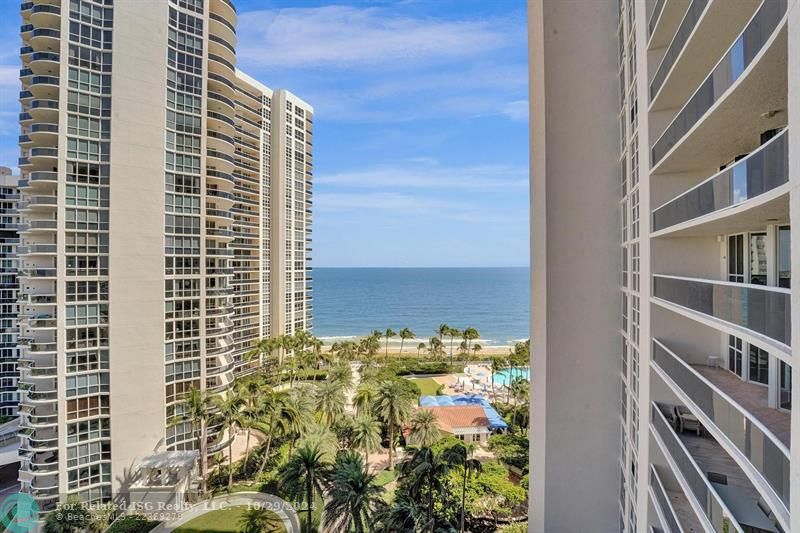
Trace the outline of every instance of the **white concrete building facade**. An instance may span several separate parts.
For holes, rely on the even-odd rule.
[[[310,244],[312,107],[285,90],[272,90],[236,69],[236,9],[232,0],[32,0],[21,5],[21,178],[20,311],[27,338],[21,344],[21,488],[35,497],[43,509],[51,509],[63,495],[76,493],[89,502],[115,498],[135,481],[142,458],[163,452],[194,449],[197,440],[191,424],[172,424],[185,394],[191,387],[221,394],[254,365],[245,356],[260,338],[311,327],[307,253]],[[224,447],[228,437],[211,427],[210,454]],[[291,259],[276,244],[286,239],[291,227]],[[287,136],[301,141],[284,150]],[[278,285],[277,275],[292,281]]]
[[[798,123],[800,84],[800,11],[797,0],[603,0],[593,1],[529,0],[531,121],[532,349],[531,531],[800,531],[800,449],[791,445],[800,439],[795,383],[800,367],[792,360],[800,307],[791,279],[800,262],[800,245],[790,229],[800,212],[796,192],[800,177],[800,142],[790,135],[790,124]]]

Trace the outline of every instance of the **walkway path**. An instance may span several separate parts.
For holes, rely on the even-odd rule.
[[[291,505],[274,495],[257,492],[242,492],[233,494],[219,496],[201,502],[184,511],[179,518],[159,524],[150,533],[168,533],[183,525],[193,519],[212,511],[241,506],[260,507],[276,514],[280,518],[287,533],[301,533],[300,525],[298,517]]]

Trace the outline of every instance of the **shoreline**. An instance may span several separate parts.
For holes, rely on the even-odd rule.
[[[478,353],[478,355],[504,355],[514,348],[514,343],[524,341],[528,338],[524,338],[502,341],[496,341],[492,339],[479,339],[471,341],[472,346],[476,343],[481,345],[482,349]],[[363,335],[342,335],[340,336],[325,336],[317,337],[324,342],[323,351],[329,351],[333,343],[345,341],[357,341],[365,336]],[[422,342],[427,345],[429,339],[425,338],[412,338],[404,341],[403,346],[403,356],[417,356],[416,348],[418,344]],[[390,339],[388,344],[390,355],[399,355],[399,351],[401,344],[400,338],[395,337]],[[455,356],[462,339],[456,337],[453,342],[453,355]],[[449,354],[449,337],[445,337],[442,341],[446,353]],[[379,351],[379,355],[384,353],[386,339],[381,337],[381,348]],[[501,342],[501,344],[493,344],[496,342]]]

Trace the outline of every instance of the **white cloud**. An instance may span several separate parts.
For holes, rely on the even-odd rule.
[[[438,212],[442,210],[458,210],[467,207],[463,203],[427,197],[418,197],[411,195],[389,192],[378,192],[376,193],[319,193],[314,195],[314,206],[317,211],[331,210],[354,211],[352,210],[375,209],[384,211],[391,210],[420,213],[425,212]]]
[[[527,121],[529,118],[529,104],[528,100],[518,100],[507,103],[500,113],[513,120],[522,121]]]
[[[428,18],[415,18],[388,13],[385,9],[372,7],[362,9],[346,6],[326,6],[313,8],[293,8],[255,11],[242,13],[239,18],[240,45],[238,52],[245,61],[265,66],[313,66],[326,67],[387,64],[397,60],[407,64],[416,60],[455,57],[467,57],[499,48],[524,37],[524,25],[508,20],[447,21]]]
[[[520,166],[489,165],[458,167],[443,167],[432,161],[425,160],[421,161],[411,161],[406,165],[379,166],[375,168],[330,174],[321,174],[315,177],[315,183],[323,185],[370,188],[396,188],[477,190],[486,191],[506,191],[511,190],[524,191],[528,186],[528,169]]]
[[[0,65],[0,87],[7,88],[20,88],[20,82],[19,73],[20,71],[20,65],[11,66],[9,65]]]

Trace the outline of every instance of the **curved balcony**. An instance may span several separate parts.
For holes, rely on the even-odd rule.
[[[208,75],[208,89],[211,91],[216,91],[226,95],[231,98],[235,97],[237,93],[237,89],[235,84],[229,77],[209,72]]]
[[[45,51],[38,52],[34,52],[26,57],[28,67],[35,75],[50,75],[57,78],[60,56],[56,53]]]
[[[655,465],[650,464],[650,494],[660,520],[666,527],[666,531],[672,533],[681,533],[685,530],[680,526],[680,521],[664,486],[661,480]]]
[[[738,35],[758,8],[761,0],[739,0],[732,2],[713,0],[693,0],[688,9],[684,9],[680,26],[674,31],[661,63],[654,70],[649,93],[650,103],[648,109],[654,111],[676,110],[685,104],[693,92]]]
[[[23,34],[23,40],[26,40],[28,45],[36,51],[53,50],[59,50],[60,34],[60,30],[52,28],[42,27],[35,28],[31,26],[29,31]]]
[[[52,99],[33,99],[27,107],[27,112],[29,116],[28,120],[34,120],[41,122],[53,123],[58,120],[58,116],[59,104],[58,100]]]
[[[209,33],[218,35],[224,37],[229,43],[236,44],[237,42],[237,31],[235,25],[225,18],[212,11],[209,15],[210,22],[209,27]]]
[[[33,5],[29,13],[31,23],[36,27],[49,27],[56,28],[60,26],[60,17],[61,11],[60,6],[49,4],[38,4]]]
[[[772,489],[773,494],[766,495],[772,509],[788,518],[790,478],[790,454],[787,445],[753,414],[659,341],[653,340],[653,361],[657,370],[679,398],[683,400],[694,414],[700,418],[704,428],[711,432],[717,442],[726,443],[728,448],[739,452],[730,454],[751,479],[758,478]],[[784,431],[787,437],[790,431]]]
[[[233,257],[234,253],[233,249],[223,248],[218,248],[206,247],[205,251],[207,256],[214,257]]]
[[[205,232],[207,237],[215,239],[220,241],[227,242],[232,241],[235,237],[230,229],[214,227],[215,228],[206,228]]]
[[[748,336],[757,344],[767,344],[764,349],[778,349],[790,355],[791,337],[791,291],[783,288],[663,275],[655,274],[653,278],[653,292],[654,300],[678,306],[686,315],[699,320],[730,334]]]
[[[206,190],[206,194],[211,200],[220,201],[223,203],[228,203],[232,206],[236,201],[236,197],[231,192],[209,188]]]
[[[208,38],[209,48],[208,46],[209,52],[225,59],[234,65],[236,61],[236,53],[235,46],[221,36],[209,33]]]
[[[211,149],[217,150],[222,152],[234,149],[234,138],[224,134],[210,130],[207,132],[208,146]]]
[[[18,303],[27,306],[55,306],[57,303],[56,295],[52,293],[31,293],[33,294],[25,293],[18,293]]]
[[[210,219],[217,219],[216,222],[228,223],[233,223],[233,218],[232,214],[228,211],[217,209],[208,209],[208,207],[205,211],[206,216]]]
[[[219,75],[226,76],[235,77],[235,65],[223,57],[216,54],[208,53],[208,70]]]
[[[17,247],[18,256],[54,255],[57,253],[57,245],[48,243],[35,243]]]
[[[698,518],[707,530],[745,533],[732,513],[680,439],[655,402],[653,402],[651,409],[651,432],[666,458],[670,468],[684,491],[686,496],[692,503],[692,507],[702,511]]]
[[[29,126],[27,134],[33,142],[44,144],[57,144],[58,134],[58,125],[54,123],[34,123]]]
[[[208,93],[209,102],[208,102],[210,110],[231,116],[235,113],[236,104],[233,100],[218,93],[209,90]]]
[[[653,231],[657,233],[668,228],[691,221],[698,223],[729,208],[747,204],[756,207],[763,203],[752,200],[762,197],[788,183],[789,178],[788,147],[788,130],[784,131],[763,145],[746,157],[652,211]]]
[[[209,0],[209,12],[218,15],[226,21],[233,27],[235,27],[237,23],[237,12],[232,0]]]
[[[26,403],[34,405],[45,404],[49,404],[57,402],[57,391],[50,391],[40,392],[33,390],[24,390],[22,388],[20,392]]]
[[[20,278],[33,281],[39,279],[55,279],[57,276],[57,268],[34,268],[25,267],[19,271],[18,276]]]
[[[739,36],[657,140],[652,144],[651,153],[653,172],[675,172],[689,168],[702,168],[712,155],[717,155],[716,161],[724,161],[731,148],[731,143],[717,143],[685,142],[690,137],[697,136],[697,129],[701,126],[712,127],[708,123],[707,116],[712,109],[716,109],[719,123],[713,124],[714,132],[729,131],[732,137],[742,133],[740,124],[752,123],[763,130],[776,126],[761,119],[762,114],[771,110],[785,108],[785,84],[780,81],[786,74],[785,32],[776,31],[785,27],[783,23],[787,5],[786,0],[776,0],[769,2],[764,2]],[[683,166],[669,165],[675,160],[679,160]],[[771,79],[766,88],[760,79]],[[726,103],[725,111],[719,108]],[[770,46],[779,40],[778,46]],[[744,83],[750,78],[752,83]]]
[[[35,75],[31,74],[26,76],[21,76],[21,79],[24,89],[30,91],[34,97],[45,98],[52,98],[58,96],[59,79],[57,76],[43,75]]]
[[[19,233],[22,234],[51,233],[57,230],[57,221],[50,219],[40,219],[34,215],[26,217],[26,222],[20,225],[19,229]],[[29,277],[35,277],[40,274],[35,273],[31,273]]]
[[[207,156],[207,161],[209,165],[213,165],[215,170],[225,174],[231,174],[236,166],[235,159],[230,155],[226,153],[211,149],[208,149],[206,154]]]
[[[31,407],[23,404],[20,410],[20,426],[25,427],[38,428],[53,427],[58,425],[58,413],[56,409],[48,409],[44,406]]]
[[[207,113],[207,126],[209,130],[217,131],[228,136],[235,136],[236,132],[235,123],[234,119],[226,114],[218,113],[209,110]]]

